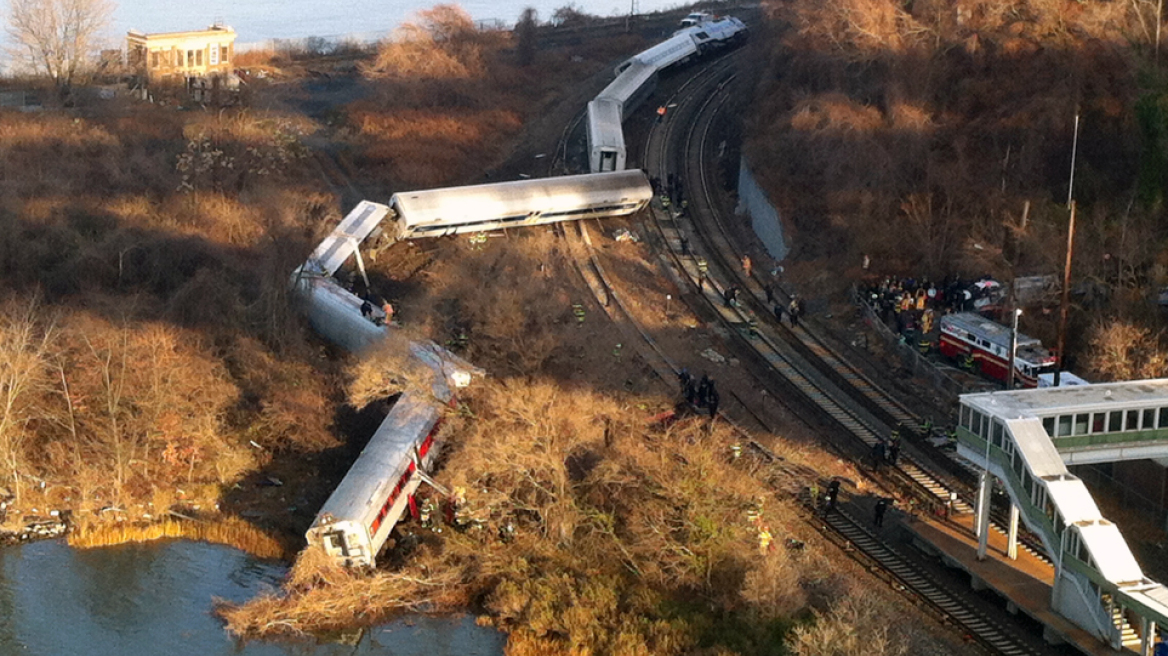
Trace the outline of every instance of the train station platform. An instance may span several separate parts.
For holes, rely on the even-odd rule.
[[[973,515],[961,515],[952,524],[927,518],[904,522],[900,525],[909,533],[915,546],[929,554],[939,556],[947,566],[961,569],[970,575],[971,587],[976,590],[989,589],[1004,599],[1010,613],[1021,612],[1043,625],[1045,640],[1054,644],[1065,643],[1090,656],[1112,656],[1137,653],[1127,649],[1116,651],[1096,637],[1054,612],[1050,603],[1054,578],[1054,567],[1029,551],[1019,548],[1017,561],[1006,556],[1007,536],[996,528],[989,533],[989,547],[985,560],[977,560],[978,541],[973,532]]]

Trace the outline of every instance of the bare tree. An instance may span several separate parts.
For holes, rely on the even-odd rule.
[[[529,7],[524,9],[514,29],[514,36],[516,43],[516,48],[519,64],[525,66],[531,65],[534,61],[537,48],[537,11],[533,8]]]
[[[7,29],[15,45],[11,50],[12,57],[27,63],[35,70],[48,76],[58,88],[67,88],[84,68],[89,54],[99,34],[108,25],[115,7],[111,0],[11,0]]]
[[[19,503],[21,486],[21,471],[24,466],[25,442],[29,434],[28,425],[40,414],[37,405],[43,393],[49,386],[47,355],[55,331],[53,323],[41,321],[38,301],[34,298],[23,307],[15,301],[4,304],[0,322],[0,456],[7,474],[11,477],[12,491]]]

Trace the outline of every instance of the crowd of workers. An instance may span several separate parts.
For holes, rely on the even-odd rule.
[[[1002,291],[1001,285],[987,276],[975,282],[964,281],[957,277],[948,277],[939,283],[925,279],[884,277],[879,283],[871,284],[862,290],[863,297],[885,324],[893,328],[906,340],[912,335],[919,336],[921,349],[925,351],[932,342],[930,337],[939,326],[939,319],[942,315],[966,311],[984,311],[987,307],[999,302]]]

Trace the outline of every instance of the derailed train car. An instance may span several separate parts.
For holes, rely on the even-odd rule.
[[[694,12],[682,24],[688,26],[676,32],[668,39],[624,61],[615,69],[616,79],[588,104],[588,129],[587,133],[590,171],[595,172],[623,169],[628,156],[621,124],[655,88],[658,74],[663,70],[715,50],[739,43],[747,34],[747,26],[736,17],[713,18],[709,13]]]
[[[430,399],[408,391],[400,396],[348,473],[322,507],[306,536],[309,545],[320,547],[337,562],[349,566],[373,566],[378,553],[387,540],[393,527],[409,507],[410,499],[422,482],[419,472],[429,471],[439,451],[438,435],[442,424],[442,409]]]
[[[401,240],[538,225],[561,221],[629,215],[641,210],[652,199],[652,190],[644,173],[638,170],[566,176],[450,188],[396,193],[389,204],[395,215],[390,228],[395,238]]]

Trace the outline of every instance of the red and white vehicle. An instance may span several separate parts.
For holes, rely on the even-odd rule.
[[[947,357],[963,360],[972,355],[973,367],[988,376],[1005,381],[1008,375],[1007,365],[1011,346],[1011,330],[976,313],[965,312],[943,316],[941,320],[940,352]],[[1019,333],[1014,363],[1018,385],[1025,387],[1037,387],[1039,374],[1054,370],[1056,359],[1037,339]]]

